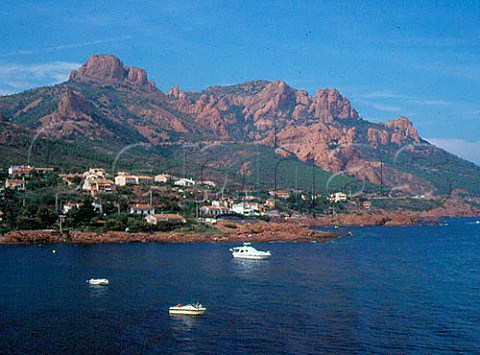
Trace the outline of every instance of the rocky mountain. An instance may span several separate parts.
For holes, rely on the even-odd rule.
[[[94,55],[77,70],[72,72],[68,81],[54,86],[29,90],[15,95],[0,97],[0,145],[15,143],[11,136],[33,137],[41,135],[42,139],[53,139],[64,143],[91,146],[100,151],[111,152],[125,145],[142,143],[153,147],[186,143],[227,142],[271,147],[277,155],[296,158],[304,162],[314,164],[331,173],[349,175],[407,193],[440,191],[444,193],[460,188],[475,194],[480,194],[480,188],[473,186],[480,176],[480,168],[443,151],[421,139],[411,121],[405,117],[398,117],[386,123],[372,123],[362,119],[348,99],[335,89],[318,89],[313,97],[304,90],[295,89],[281,81],[255,81],[229,86],[214,86],[200,92],[182,91],[177,85],[164,94],[148,78],[145,70],[124,65],[121,60],[111,55]]]

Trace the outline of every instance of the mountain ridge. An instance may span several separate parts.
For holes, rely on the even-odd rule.
[[[41,134],[46,137],[72,143],[93,144],[102,150],[108,146],[143,143],[153,145],[209,141],[264,145],[273,148],[278,155],[295,157],[304,162],[310,162],[331,173],[349,175],[394,189],[404,186],[405,192],[411,193],[441,190],[445,192],[466,185],[454,177],[454,169],[441,170],[452,165],[464,171],[469,181],[480,177],[479,168],[437,148],[421,138],[410,119],[401,116],[384,123],[375,123],[362,119],[349,100],[336,89],[319,89],[311,96],[304,90],[294,89],[284,82],[259,80],[225,86],[212,86],[201,91],[183,91],[176,85],[164,94],[149,78],[145,70],[124,65],[122,61],[112,55],[93,55],[77,70],[72,71],[68,81],[51,87],[32,89],[19,94],[0,97],[0,124],[5,127],[5,132],[16,132],[26,137]],[[453,182],[450,188],[439,188],[440,170],[448,175]]]

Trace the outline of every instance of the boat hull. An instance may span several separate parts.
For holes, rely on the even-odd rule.
[[[109,284],[109,281],[106,279],[92,279],[88,280],[88,282],[91,286],[92,285],[105,286]]]
[[[242,259],[261,260],[267,259],[272,255],[268,254],[261,254],[253,255],[237,254],[233,253],[235,254],[232,254],[234,258]]]
[[[206,308],[200,307],[202,308],[198,308],[192,307],[194,308],[176,307],[170,307],[169,310],[169,314],[174,315],[184,315],[197,316],[205,314]]]

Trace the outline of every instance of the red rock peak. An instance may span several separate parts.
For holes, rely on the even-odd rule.
[[[81,66],[77,71],[72,71],[70,74],[70,80],[90,81],[112,83],[122,83],[137,87],[146,88],[151,90],[155,89],[155,83],[148,80],[145,70],[138,68],[125,66],[119,58],[109,54],[104,54],[102,55],[94,55],[89,58],[86,63]]]
[[[392,140],[396,140],[396,143],[403,143],[409,139],[416,143],[420,143],[420,139],[417,131],[414,127],[412,123],[408,118],[402,116],[398,118],[390,121],[385,124],[385,127],[395,132],[392,137]]]

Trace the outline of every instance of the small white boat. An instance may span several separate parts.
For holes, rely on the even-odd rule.
[[[234,258],[255,259],[266,259],[270,257],[271,255],[270,251],[260,251],[251,246],[251,243],[247,242],[243,242],[243,246],[231,248],[229,250],[231,251]]]
[[[196,305],[190,304],[185,305],[179,304],[176,305],[169,308],[169,314],[178,315],[190,315],[195,316],[204,314],[206,310],[207,309],[200,304],[198,302]]]
[[[107,279],[93,279],[93,278],[91,279],[86,281],[91,285],[97,285],[104,286],[109,284],[109,280]]]

